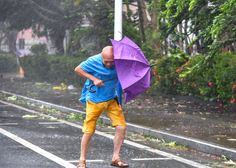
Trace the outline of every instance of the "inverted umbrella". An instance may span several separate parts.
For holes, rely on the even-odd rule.
[[[119,41],[117,41],[110,39],[112,43],[113,47],[114,60],[117,72],[117,75],[120,82],[121,86],[124,91],[125,103],[126,103],[136,97],[140,94],[142,93],[150,87],[150,82],[152,75],[150,65],[139,47],[131,40],[125,36],[124,38]]]
[[[150,87],[150,81],[152,76],[151,67],[155,65],[150,65],[146,59],[140,48],[131,40],[125,36],[124,38],[119,41],[117,41],[110,39],[113,45],[113,49],[114,59],[115,64],[118,78],[120,82],[121,86],[124,91],[125,103],[126,103],[136,97]],[[92,91],[91,88],[96,85],[92,84],[89,88],[89,91],[92,93],[96,92],[96,90]],[[112,80],[117,78],[113,78],[102,82],[106,82]]]

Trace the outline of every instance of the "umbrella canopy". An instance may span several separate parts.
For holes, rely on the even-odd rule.
[[[113,47],[114,60],[117,72],[117,75],[120,82],[121,86],[124,91],[125,103],[126,103],[136,97],[140,94],[142,93],[150,87],[150,82],[152,74],[151,70],[150,65],[146,59],[140,48],[132,41],[129,38],[125,37],[119,41],[117,41],[110,39],[112,43]]]

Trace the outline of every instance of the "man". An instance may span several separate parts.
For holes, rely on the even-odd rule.
[[[120,150],[125,137],[126,124],[122,110],[117,98],[116,89],[117,79],[109,81],[104,84],[103,81],[112,78],[117,77],[116,70],[114,64],[113,46],[108,46],[102,49],[102,53],[91,57],[84,61],[79,66],[75,68],[75,72],[81,76],[87,78],[87,80],[83,89],[81,97],[79,100],[84,103],[86,103],[86,117],[82,131],[84,132],[81,143],[81,149],[80,160],[78,164],[77,168],[87,168],[85,163],[86,159],[86,154],[90,145],[91,139],[95,131],[96,122],[102,112],[106,111],[112,123],[112,125],[116,127],[116,132],[113,143],[114,143],[114,150],[112,160],[110,165],[118,167],[128,167],[128,164],[124,164],[119,157]],[[92,89],[96,89],[96,93],[90,93],[88,89],[91,84],[95,85]]]

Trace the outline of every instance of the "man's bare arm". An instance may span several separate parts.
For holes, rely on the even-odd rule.
[[[75,68],[75,73],[76,73],[81,76],[94,82],[94,85],[98,87],[103,86],[105,85],[102,80],[101,80],[90,74],[86,72],[82,69],[80,65]]]

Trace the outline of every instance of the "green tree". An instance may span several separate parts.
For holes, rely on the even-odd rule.
[[[159,26],[160,32],[158,37],[164,40],[169,36],[173,36],[173,42],[184,39],[189,38],[190,35],[195,35],[195,38],[188,43],[186,47],[191,47],[194,43],[198,47],[198,51],[202,50],[202,53],[209,53],[209,55],[214,55],[214,53],[221,51],[222,47],[228,46],[231,51],[235,52],[233,44],[235,41],[235,0],[224,1],[220,0],[216,1],[210,0],[186,0],[188,1],[180,0],[161,0],[157,9],[157,10],[162,11],[162,13],[159,18]],[[184,23],[182,22],[189,23],[186,30],[184,33],[180,33],[177,29],[178,25]],[[228,37],[223,40],[222,40],[224,36]]]
[[[69,54],[78,52],[82,50],[80,42],[84,40],[89,40],[91,39],[96,42],[95,49],[110,43],[109,38],[113,38],[114,20],[114,0],[103,0],[99,1],[91,0],[47,0],[43,1],[39,0],[24,0],[20,1],[10,0],[2,0],[2,3],[0,7],[0,12],[4,14],[0,16],[0,21],[8,24],[7,30],[21,30],[33,27],[35,33],[39,36],[49,36],[57,49],[58,54],[64,54],[63,41],[65,35],[65,31],[69,30],[70,35],[69,43],[67,47],[67,53]],[[146,4],[151,3],[151,0],[125,0],[124,2],[127,7],[127,15],[124,11],[123,20],[123,33],[136,42],[142,47],[142,42],[149,46],[149,48],[155,48],[160,50],[160,41],[154,39],[154,44],[152,35],[150,32],[156,32],[156,10],[153,8],[146,9]],[[137,11],[131,11],[129,8],[130,5],[137,7]],[[83,27],[85,19],[89,22],[89,27]],[[151,21],[148,21],[147,16],[147,11],[151,16]]]
[[[5,30],[21,30],[33,27],[35,33],[40,36],[49,36],[54,43],[57,50],[58,54],[64,54],[63,42],[65,34],[65,30],[69,29],[75,25],[79,24],[83,18],[77,9],[72,5],[67,5],[67,0],[47,0],[43,1],[39,0],[24,0],[20,1],[10,0],[1,0],[0,13],[1,11],[0,21],[8,24],[9,25]],[[43,32],[42,30],[43,27]]]
[[[212,52],[217,51],[218,51],[219,48],[226,47],[232,52],[235,52],[236,54],[236,7],[235,9],[236,4],[236,0],[229,0],[220,5],[219,8],[221,12],[218,16],[216,16],[211,27],[210,32],[212,38],[213,40],[216,36],[217,41],[211,45],[209,46],[212,48]],[[221,40],[223,39],[224,41]]]

